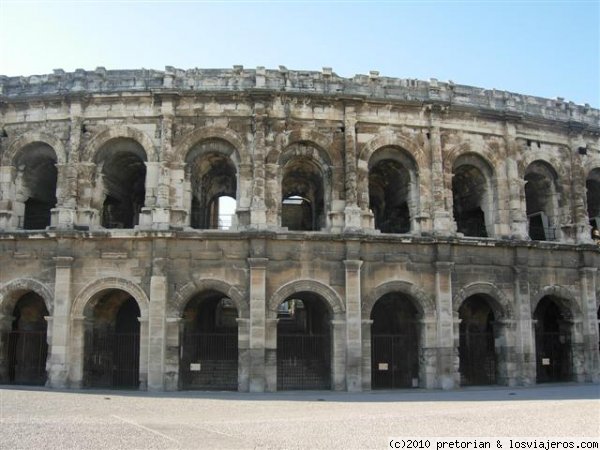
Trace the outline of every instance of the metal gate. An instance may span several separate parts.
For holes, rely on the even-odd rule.
[[[47,335],[46,331],[25,331],[17,330],[6,333],[3,340],[7,343],[7,360],[9,380],[10,383],[26,385],[44,385],[46,381],[46,363],[48,346],[47,343]]]
[[[238,390],[238,337],[237,333],[183,333],[180,355],[180,381],[182,389],[219,390]]]
[[[277,340],[277,390],[326,390],[331,389],[331,359],[330,338],[328,334],[309,335],[301,334],[279,334]]]
[[[495,348],[495,344],[493,332],[487,331],[482,332],[466,331],[461,330],[459,344],[459,368],[461,379],[461,385],[467,386],[474,385],[487,385],[496,384],[496,368],[497,366]]]
[[[415,387],[418,382],[418,373],[419,365],[417,339],[413,334],[381,334],[372,336],[371,358],[372,362],[372,389],[389,389]]]
[[[566,333],[556,332],[538,332],[536,336],[536,351],[537,383],[545,382],[568,381],[572,380],[572,355],[569,337]]]
[[[140,333],[125,333],[103,332],[96,330],[91,330],[86,333],[85,342],[85,366],[84,382],[87,387],[126,388],[138,389],[139,384]]]

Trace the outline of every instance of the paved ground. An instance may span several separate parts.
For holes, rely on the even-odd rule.
[[[0,449],[90,448],[237,448],[386,448],[389,437],[420,437],[431,436],[468,437],[596,437],[600,436],[600,385],[557,385],[529,388],[464,389],[450,392],[420,390],[353,394],[324,392],[261,394],[179,392],[175,393],[158,393],[111,391],[53,391],[40,388],[20,388],[0,386]]]

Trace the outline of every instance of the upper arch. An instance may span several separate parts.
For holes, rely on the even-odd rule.
[[[546,286],[537,291],[534,295],[531,296],[531,311],[533,315],[537,307],[543,297],[550,296],[557,300],[557,304],[566,318],[575,319],[582,319],[582,312],[576,297],[571,290],[559,285],[552,285],[550,286]]]
[[[288,298],[296,293],[305,292],[315,293],[326,301],[329,311],[335,316],[345,312],[344,304],[338,293],[329,286],[318,281],[312,280],[296,280],[285,284],[278,289],[268,300],[267,309],[272,315],[276,315],[279,305]]]
[[[363,319],[369,319],[373,308],[378,300],[382,297],[387,294],[396,292],[408,295],[414,300],[414,305],[417,309],[421,317],[433,317],[435,314],[435,302],[432,296],[428,294],[410,282],[406,281],[395,280],[383,283],[378,286],[365,296],[362,306],[362,315]]]
[[[61,140],[48,133],[41,131],[30,131],[19,136],[8,145],[7,150],[2,157],[0,165],[6,166],[15,164],[16,157],[20,150],[26,146],[35,143],[42,143],[51,147],[56,155],[56,160],[57,164],[63,164],[67,163],[67,156],[65,148]]]
[[[459,310],[465,300],[474,295],[483,294],[490,300],[489,304],[493,311],[496,320],[505,319],[512,319],[514,315],[513,309],[507,296],[497,287],[494,284],[486,282],[474,282],[462,287],[453,298],[453,309],[454,315],[458,315]]]
[[[233,130],[228,128],[216,127],[209,126],[198,128],[187,134],[182,137],[175,147],[172,160],[173,163],[184,163],[189,152],[193,147],[205,140],[217,139],[221,139],[229,143],[235,149],[232,159],[238,168],[240,164],[250,164],[251,161],[241,136]]]
[[[429,158],[422,146],[417,143],[415,139],[408,137],[403,134],[396,132],[389,131],[376,136],[364,144],[358,155],[358,160],[363,162],[368,165],[369,161],[374,153],[382,147],[398,147],[408,152],[416,162],[418,172],[423,169],[429,168]]]
[[[8,282],[0,287],[0,315],[11,316],[15,306],[19,299],[27,292],[34,292],[42,298],[50,315],[53,313],[54,296],[51,290],[44,283],[32,278],[20,278]]]
[[[173,301],[169,302],[167,313],[167,317],[178,318],[182,317],[185,308],[190,299],[199,293],[212,290],[219,292],[232,300],[236,307],[239,318],[249,318],[249,310],[248,305],[244,298],[243,294],[234,286],[222,280],[216,279],[201,279],[196,281],[191,281],[176,291]]]
[[[71,309],[71,316],[76,317],[84,316],[86,307],[88,303],[102,292],[106,290],[115,289],[121,290],[126,292],[133,297],[136,301],[140,310],[140,318],[147,319],[149,315],[149,298],[141,287],[134,282],[123,278],[113,277],[107,277],[93,281],[86,286],[78,293],[73,302]]]
[[[103,130],[93,137],[85,147],[82,153],[81,162],[92,162],[97,152],[108,142],[113,139],[120,138],[126,138],[131,139],[138,143],[144,149],[148,162],[157,162],[159,159],[156,148],[151,138],[141,131],[129,126],[112,126]]]
[[[313,130],[306,129],[302,129],[282,134],[279,138],[274,149],[267,154],[266,159],[266,164],[276,164],[280,162],[281,156],[289,148],[295,144],[305,144],[316,148],[318,152],[322,154],[320,158],[335,167],[343,165],[342,158],[338,152],[333,150],[333,143],[331,139],[323,134]]]

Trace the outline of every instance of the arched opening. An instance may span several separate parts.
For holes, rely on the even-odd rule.
[[[586,187],[587,209],[590,225],[592,228],[592,238],[596,240],[600,241],[600,168],[596,168],[591,171],[586,181]]]
[[[484,295],[473,295],[463,302],[459,310],[459,317],[461,321],[459,327],[459,369],[461,380],[461,385],[491,385],[497,383],[497,362],[495,346],[494,319],[494,313]]]
[[[402,293],[393,292],[382,296],[375,304],[371,313],[372,326],[371,333],[371,383],[373,389],[387,389],[419,387],[419,369],[420,335],[419,314],[412,300],[409,296]]]
[[[287,162],[283,168],[281,222],[282,226],[294,231],[318,231],[325,225],[324,185],[323,174],[318,165],[306,157],[296,157]]]
[[[570,381],[572,376],[571,324],[558,304],[560,300],[546,295],[539,302],[534,312],[535,330],[537,383],[563,381]]]
[[[6,344],[8,373],[8,382],[12,384],[29,385],[44,385],[46,381],[46,362],[48,350],[47,339],[47,323],[44,317],[49,315],[44,300],[37,294],[29,291],[19,299],[14,308],[12,326],[8,334],[3,340]]]
[[[86,324],[84,360],[84,386],[89,387],[116,388],[125,388],[138,389],[140,380],[139,371],[140,347],[140,310],[136,300],[123,290],[111,289],[100,294],[97,302],[86,311]]]
[[[221,293],[216,291],[205,291],[193,297],[187,304],[183,314],[183,326],[181,339],[180,366],[180,385],[182,389],[221,390],[238,390],[238,327],[237,322],[238,312],[232,300]]]
[[[96,156],[96,162],[101,168],[104,197],[102,201],[101,225],[106,228],[125,229],[132,228],[139,223],[139,214],[145,203],[146,154],[142,146],[131,138],[115,138],[103,145]]]
[[[277,390],[324,390],[331,389],[331,345],[330,314],[324,299],[316,294],[309,292],[300,292],[289,297],[281,303],[278,309],[277,338]]]
[[[551,241],[556,239],[556,231],[558,223],[558,204],[556,184],[557,176],[553,169],[546,163],[540,161],[536,161],[529,165],[525,172],[525,183],[526,210],[528,221],[529,237],[533,240],[542,240]]]
[[[414,219],[417,197],[416,166],[413,160],[398,149],[390,147],[386,147],[375,152],[369,162],[369,206],[374,215],[375,227],[383,233],[407,233],[411,231],[411,224]]]
[[[198,229],[228,229],[234,224],[237,192],[237,169],[231,157],[234,153],[233,147],[227,142],[217,139],[213,139],[203,142],[190,150],[186,158],[188,174],[191,188],[191,208],[190,227]]]
[[[480,158],[469,153],[458,158],[454,165],[452,177],[453,213],[458,232],[466,236],[479,237],[487,237],[493,234],[492,206],[493,202],[492,189],[490,185],[491,171]]]
[[[17,173],[15,182],[16,192],[15,212],[19,219],[19,227],[28,230],[44,229],[50,225],[51,217],[51,209],[55,208],[57,201],[56,194],[57,180],[56,155],[51,146],[37,141],[22,148],[15,162]]]

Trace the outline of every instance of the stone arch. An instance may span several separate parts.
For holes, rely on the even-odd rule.
[[[534,312],[542,298],[546,296],[551,296],[555,298],[559,307],[565,318],[577,320],[581,320],[582,316],[582,312],[576,297],[570,289],[557,285],[552,285],[550,286],[546,286],[537,291],[534,295],[531,296],[531,311]]]
[[[477,150],[472,149],[471,143],[464,142],[460,144],[452,147],[445,153],[443,164],[444,172],[449,174],[453,171],[456,162],[462,157],[471,156],[479,161],[478,168],[482,168],[492,177],[496,177],[495,165],[500,164],[500,163],[489,150],[487,147],[478,148]]]
[[[232,300],[236,307],[239,318],[249,318],[249,308],[244,296],[236,287],[222,280],[216,279],[203,279],[189,282],[177,290],[172,301],[169,304],[167,310],[167,317],[178,318],[182,317],[185,308],[188,302],[195,294],[210,290],[218,291]]]
[[[471,296],[479,294],[484,294],[491,300],[489,303],[493,311],[496,320],[508,319],[512,319],[514,315],[513,309],[510,301],[503,291],[491,283],[485,282],[474,282],[462,287],[453,298],[453,312],[455,316],[458,316],[459,310],[464,301]]]
[[[416,170],[419,172],[430,167],[429,157],[423,147],[419,145],[415,139],[397,132],[386,132],[373,138],[364,144],[358,155],[358,160],[367,165],[373,154],[382,147],[399,147],[407,151],[416,162]]]
[[[7,166],[14,164],[17,155],[21,149],[30,144],[37,143],[37,142],[46,144],[52,148],[56,156],[57,164],[63,164],[67,163],[67,154],[64,146],[61,140],[50,134],[43,131],[30,131],[19,136],[8,145],[7,149],[2,158],[0,165]]]
[[[585,162],[584,167],[584,176],[586,180],[594,169],[600,169],[600,157],[594,156]]]
[[[239,171],[240,164],[251,164],[251,158],[248,152],[241,136],[232,129],[208,126],[195,129],[191,132],[183,136],[174,149],[172,162],[177,163],[185,163],[188,152],[195,146],[205,140],[216,139],[222,139],[231,145],[235,151],[231,156]]]
[[[280,287],[268,300],[267,307],[268,312],[274,317],[276,317],[278,308],[280,304],[295,293],[304,292],[310,292],[318,295],[325,300],[328,308],[333,317],[345,313],[345,306],[339,294],[332,288],[318,281],[312,280],[294,280]]]
[[[81,158],[81,162],[93,162],[94,157],[99,150],[110,140],[118,138],[128,138],[133,140],[139,144],[144,149],[146,156],[148,162],[156,162],[160,159],[157,150],[151,138],[143,132],[130,126],[112,126],[101,131],[90,140],[83,150]]]
[[[333,140],[323,134],[313,130],[306,129],[302,129],[291,132],[282,134],[279,139],[275,147],[266,155],[266,164],[276,164],[280,162],[281,156],[286,150],[296,144],[304,144],[316,148],[319,153],[322,160],[326,161],[329,166],[335,166],[339,167],[343,165],[342,156],[337,152],[333,152]]]
[[[105,290],[114,289],[118,289],[126,292],[133,297],[136,301],[140,310],[140,319],[147,319],[149,315],[149,299],[145,292],[137,283],[123,278],[113,277],[106,277],[94,281],[90,283],[81,290],[75,298],[71,310],[71,317],[83,317],[85,309],[95,296]]]
[[[397,292],[410,296],[414,301],[414,305],[417,309],[420,317],[433,317],[435,314],[435,302],[432,296],[428,294],[410,282],[406,281],[395,280],[383,283],[378,286],[372,291],[366,295],[362,304],[362,314],[363,320],[369,319],[376,302],[385,295],[390,293]]]
[[[566,175],[566,169],[556,157],[550,156],[540,151],[536,151],[527,154],[518,162],[519,178],[524,178],[527,169],[533,162],[540,162],[550,167],[553,171],[557,178],[556,183],[559,178],[564,178]]]
[[[54,296],[51,289],[41,282],[32,278],[20,278],[8,282],[0,287],[0,315],[11,316],[13,313],[14,308],[21,295],[30,291],[35,293],[43,299],[46,307],[51,316],[53,312]]]

